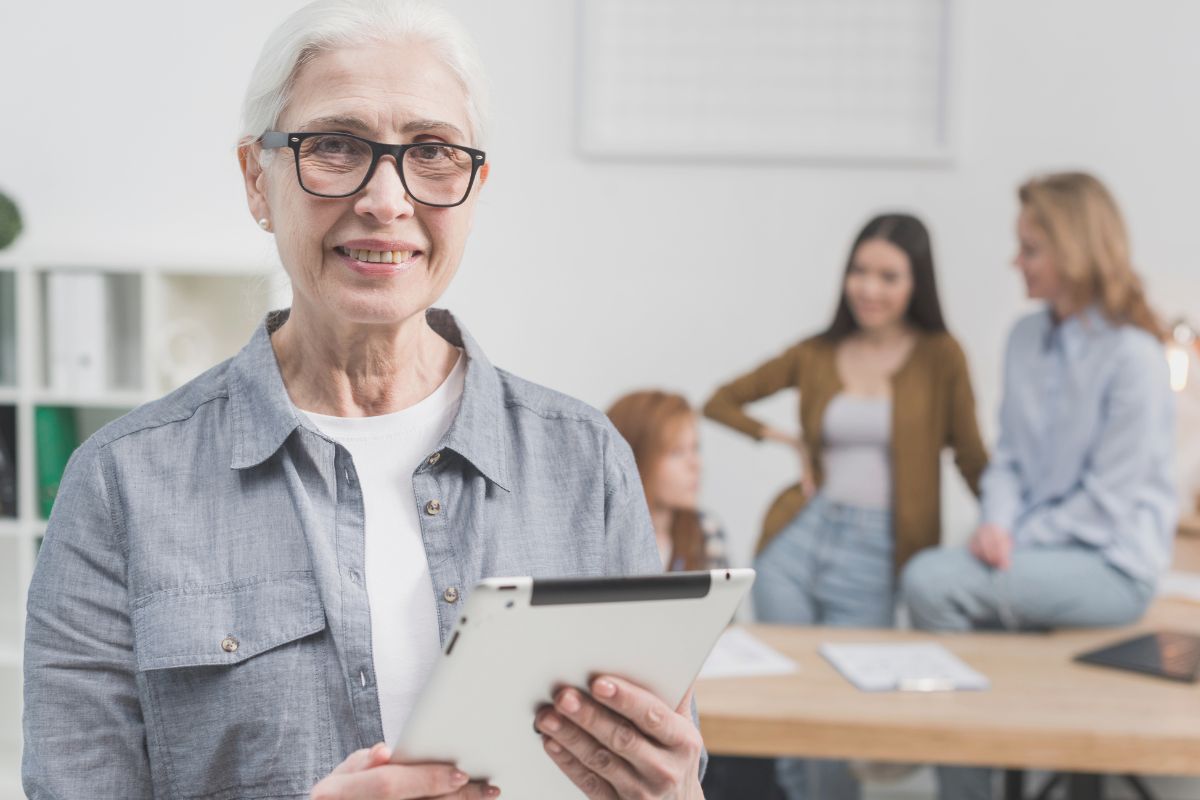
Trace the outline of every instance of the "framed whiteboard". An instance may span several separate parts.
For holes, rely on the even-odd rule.
[[[952,35],[956,0],[577,0],[578,71],[577,128],[579,149],[584,155],[627,159],[754,160],[945,163],[953,157],[950,114]]]

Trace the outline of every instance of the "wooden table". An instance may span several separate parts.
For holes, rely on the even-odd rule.
[[[917,763],[958,764],[1087,773],[1200,775],[1200,686],[1072,663],[1071,656],[1144,629],[1169,629],[1200,632],[1200,604],[1179,600],[1159,601],[1140,624],[1128,628],[1034,634],[983,633],[938,635],[911,632],[752,626],[748,630],[798,663],[800,672],[786,676],[702,680],[697,688],[703,735],[710,752],[733,755],[834,757]],[[991,679],[992,689],[983,692],[917,693],[865,693],[854,688],[816,652],[823,642],[938,641]]]
[[[1178,526],[1179,534],[1183,536],[1200,537],[1200,514],[1192,514],[1181,519]]]
[[[1181,520],[1175,542],[1175,550],[1172,569],[1181,571],[1200,572],[1200,517],[1191,517]]]

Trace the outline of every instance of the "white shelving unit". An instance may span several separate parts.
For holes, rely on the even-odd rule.
[[[0,434],[16,478],[16,508],[0,507],[0,800],[23,796],[19,781],[21,738],[21,655],[25,617],[25,597],[45,527],[39,488],[39,443],[35,425],[39,407],[56,407],[73,423],[78,442],[133,407],[169,392],[209,367],[239,351],[267,310],[288,305],[291,293],[282,270],[213,266],[47,264],[6,261],[0,256]],[[102,274],[106,307],[107,379],[101,391],[76,392],[50,389],[49,327],[56,325],[51,313],[52,275],[60,271]]]

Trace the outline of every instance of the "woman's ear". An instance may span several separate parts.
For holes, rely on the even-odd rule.
[[[479,173],[481,186],[485,184],[487,180],[489,174],[490,168],[490,163],[485,163],[480,169]]]
[[[238,146],[238,159],[243,176],[249,210],[254,220],[271,219],[270,211],[266,191],[266,180],[262,162],[262,149],[255,143],[245,143]]]

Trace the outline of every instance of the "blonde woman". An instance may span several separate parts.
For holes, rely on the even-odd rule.
[[[1059,173],[1036,178],[1020,187],[1016,266],[1025,280],[1028,296],[1045,302],[1044,308],[1019,320],[1010,335],[1005,361],[999,439],[982,482],[981,521],[966,547],[919,554],[903,572],[902,591],[916,628],[961,632],[982,627],[1014,629],[1122,625],[1139,619],[1154,594],[1155,583],[1169,562],[1178,509],[1170,472],[1173,459],[1173,402],[1156,321],[1131,264],[1125,226],[1112,196],[1096,178],[1082,173]],[[942,768],[940,797],[956,800],[991,798],[988,769]]]

